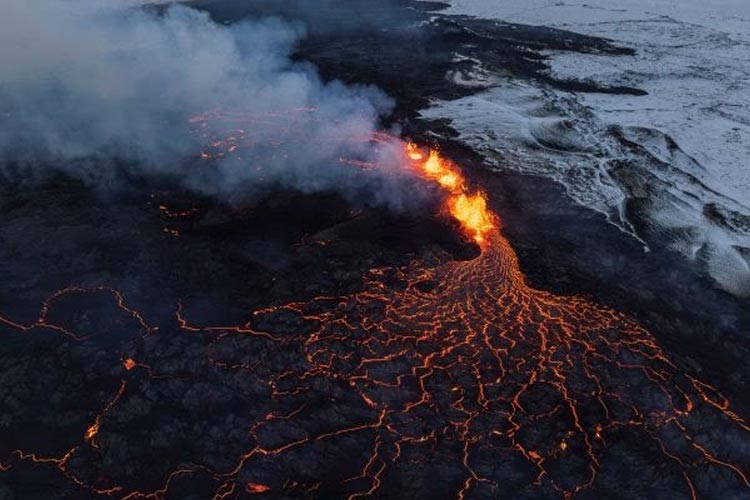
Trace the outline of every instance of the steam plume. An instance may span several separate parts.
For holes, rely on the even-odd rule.
[[[215,24],[205,13],[174,5],[160,15],[142,9],[55,0],[13,0],[0,17],[0,168],[41,176],[56,168],[98,184],[115,182],[115,165],[126,165],[140,174],[175,175],[188,187],[213,194],[236,196],[276,183],[308,191],[334,189],[358,197],[364,192],[372,201],[398,206],[407,199],[402,176],[386,147],[374,148],[365,139],[376,131],[379,117],[389,112],[392,102],[376,88],[322,81],[312,65],[292,62],[290,56],[304,29],[274,18],[228,26]],[[246,154],[214,160],[210,169],[196,164],[209,139],[219,137],[231,126],[241,127],[255,146]],[[341,156],[380,162],[378,173],[363,176],[339,163]],[[195,115],[230,113],[239,124],[205,119],[196,131]]]

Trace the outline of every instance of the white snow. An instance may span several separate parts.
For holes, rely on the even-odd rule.
[[[442,13],[460,14],[532,25],[553,26],[585,34],[585,26],[604,25],[614,23],[670,18],[679,22],[699,25],[725,32],[740,39],[750,40],[748,25],[750,21],[750,3],[745,0],[587,0],[582,2],[553,0],[448,0],[452,7]]]
[[[451,118],[462,139],[491,158],[503,158],[502,165],[551,177],[565,185],[572,199],[604,213],[627,232],[631,229],[620,216],[624,195],[602,165],[602,158],[628,159],[629,153],[607,139],[607,126],[617,125],[651,153],[671,164],[675,169],[655,174],[674,188],[667,194],[680,202],[667,203],[653,214],[654,222],[673,234],[680,230],[691,235],[675,239],[671,244],[692,259],[700,253],[708,271],[724,289],[739,295],[750,294],[750,271],[746,258],[735,247],[750,247],[750,227],[721,228],[704,217],[703,208],[708,202],[750,218],[750,0],[586,0],[582,2],[551,0],[448,0],[453,6],[443,13],[460,14],[524,24],[554,27],[613,40],[617,45],[635,48],[636,56],[550,52],[552,75],[562,78],[589,79],[599,83],[637,87],[649,93],[642,97],[588,93],[568,93],[499,78],[493,87],[475,96],[451,102],[436,103],[424,116]],[[586,143],[591,148],[573,152],[545,149],[545,135]],[[674,139],[681,151],[674,156],[661,138],[650,133],[642,138],[640,129],[654,130]],[[570,118],[575,124],[571,134],[562,125]],[[686,181],[688,175],[700,180],[700,187]]]

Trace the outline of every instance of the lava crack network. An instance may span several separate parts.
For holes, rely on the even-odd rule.
[[[0,457],[5,475],[26,464],[51,469],[94,497],[172,499],[181,482],[200,477],[216,500],[259,495],[288,498],[351,498],[378,496],[393,498],[556,498],[617,496],[619,488],[656,492],[670,491],[673,498],[709,496],[718,482],[738,498],[749,493],[750,425],[717,390],[672,363],[646,329],[624,315],[579,297],[564,297],[527,287],[513,249],[502,235],[482,193],[473,191],[457,166],[433,151],[405,144],[404,163],[444,191],[445,209],[480,246],[482,254],[470,261],[448,261],[432,267],[417,261],[403,269],[372,269],[361,292],[339,297],[323,297],[252,311],[244,325],[208,326],[191,323],[189,305],[178,307],[173,328],[191,338],[201,337],[206,367],[190,376],[242,388],[254,398],[246,417],[223,418],[221,426],[237,430],[232,439],[207,453],[220,456],[211,460],[195,454],[164,473],[158,486],[144,489],[136,475],[120,473],[112,461],[118,441],[111,436],[128,436],[128,420],[118,416],[147,390],[180,378],[149,349],[133,349],[122,360],[121,381],[70,449],[52,458],[23,447]],[[50,328],[72,343],[81,341],[76,333],[53,320],[55,305],[65,297],[91,293],[112,297],[118,312],[143,334],[140,342],[155,342],[170,326],[154,327],[114,289],[60,291],[44,306],[37,322],[25,326],[4,317],[4,326],[17,333]],[[161,397],[177,399],[181,396],[164,390]]]

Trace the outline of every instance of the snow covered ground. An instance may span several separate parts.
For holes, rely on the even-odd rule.
[[[588,0],[584,2],[545,0],[452,0],[448,12],[523,24],[549,26],[614,40],[618,45],[636,49],[636,56],[614,56],[603,54],[549,53],[552,74],[557,78],[591,80],[601,84],[634,87],[647,91],[646,96],[564,92],[496,75],[492,87],[479,94],[456,101],[437,103],[424,113],[427,118],[450,117],[463,139],[505,168],[515,168],[555,178],[566,187],[572,199],[607,214],[611,221],[651,245],[656,238],[699,263],[722,288],[737,295],[750,295],[750,73],[750,0]],[[640,212],[648,214],[649,228],[634,227],[627,214],[637,199]],[[494,77],[483,73],[478,83]]]

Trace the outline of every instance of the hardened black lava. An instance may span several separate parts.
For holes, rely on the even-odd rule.
[[[4,285],[0,291],[0,499],[458,498],[746,498],[750,493],[750,433],[743,348],[735,336],[716,337],[750,323],[741,307],[689,274],[671,276],[679,266],[657,252],[648,261],[602,219],[572,206],[558,189],[541,179],[476,171],[476,158],[447,140],[447,125],[417,121],[416,112],[430,96],[447,98],[471,91],[444,80],[455,44],[473,46],[484,62],[515,71],[520,78],[543,77],[541,49],[626,51],[599,40],[548,30],[445,17],[419,29],[413,23],[430,18],[425,4],[392,1],[377,9],[356,1],[344,9],[335,1],[307,10],[300,4],[291,9],[308,22],[337,11],[335,29],[314,30],[298,55],[315,61],[327,76],[380,85],[398,99],[397,120],[424,144],[443,134],[439,146],[462,167],[466,183],[484,188],[493,222],[478,245],[445,210],[429,206],[421,213],[401,214],[351,205],[334,194],[273,193],[252,207],[231,206],[149,182],[106,197],[64,177],[24,191],[7,178],[0,183],[0,271]],[[246,2],[230,11],[231,2],[212,2],[211,13],[220,20],[272,13],[291,15],[274,2]],[[680,286],[677,298],[670,297],[659,280],[665,276]],[[402,53],[405,39],[416,40],[408,54]],[[619,285],[602,288],[616,276]]]

